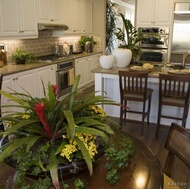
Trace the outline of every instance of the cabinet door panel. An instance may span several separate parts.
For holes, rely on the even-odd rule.
[[[22,31],[24,31],[23,35],[27,35],[31,33],[36,33],[37,36],[37,21],[36,0],[20,0],[21,4],[20,2],[20,14],[22,15],[20,21],[21,19],[20,27]]]
[[[0,36],[5,36],[18,35],[19,31],[19,18],[18,5],[17,0],[1,0],[0,3]]]
[[[157,0],[155,6],[155,22],[160,25],[171,25],[172,21],[173,9],[174,11],[173,6],[173,1],[169,0]]]
[[[154,0],[138,0],[137,3],[137,25],[150,25],[153,19],[153,14],[154,8],[153,10]]]
[[[24,93],[28,92],[31,96],[36,97],[37,93],[36,95],[36,84],[35,80],[36,82],[35,71],[33,70],[31,71],[27,71],[19,73],[14,75],[15,85],[15,90],[18,92]]]
[[[55,69],[56,65],[50,65],[52,66],[48,66],[36,69],[36,75],[37,81],[36,79],[37,95],[39,97],[44,97],[44,94],[42,82],[44,83],[45,88],[46,90],[49,82],[54,85],[56,84],[56,71]]]

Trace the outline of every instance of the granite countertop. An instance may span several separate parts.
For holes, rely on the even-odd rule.
[[[130,70],[130,66],[122,68],[118,68],[118,67],[110,69],[103,69],[103,68],[99,66],[99,67],[93,69],[92,72],[92,73],[96,73],[109,74],[118,75],[118,72],[121,71],[128,71]],[[158,77],[159,75],[159,73],[163,73],[162,71],[162,67],[155,67],[152,69],[153,70],[149,72],[149,77]]]
[[[19,64],[9,63],[6,65],[2,67],[0,67],[0,73],[4,75],[8,75],[25,71],[29,70],[46,66],[59,63],[60,62],[82,58],[89,56],[90,56],[101,53],[103,52],[99,51],[98,52],[88,53],[84,52],[80,54],[73,54],[70,56],[66,58],[60,59],[56,61],[50,62],[36,62],[24,64]]]

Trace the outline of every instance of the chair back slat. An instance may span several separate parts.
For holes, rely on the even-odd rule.
[[[161,74],[159,76],[160,82],[159,89],[160,93],[160,97],[165,97],[178,98],[185,99],[189,100],[190,84],[190,76],[182,75],[184,76],[179,75]]]
[[[143,91],[146,91],[147,87],[147,83],[148,73],[146,72],[137,72],[123,71],[119,71],[120,89],[121,95],[124,92],[131,93],[133,93],[136,92],[140,94],[145,92]]]

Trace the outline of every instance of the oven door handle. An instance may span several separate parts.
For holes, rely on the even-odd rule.
[[[64,74],[70,71],[71,70],[75,71],[74,70],[74,67],[71,68],[62,70],[58,70],[57,73],[60,74]]]

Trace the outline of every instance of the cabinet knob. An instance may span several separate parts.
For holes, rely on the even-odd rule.
[[[54,21],[54,19],[50,19],[50,21]]]

